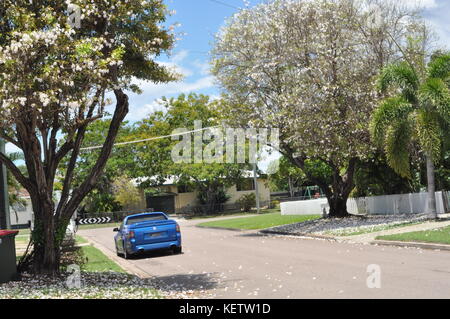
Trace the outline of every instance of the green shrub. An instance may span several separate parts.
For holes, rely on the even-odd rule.
[[[249,193],[251,194],[246,194],[241,196],[237,201],[237,203],[239,206],[241,211],[248,212],[250,212],[251,209],[256,206],[256,197],[254,193]]]
[[[270,203],[270,207],[268,208],[272,209],[277,208],[280,206],[280,201],[278,200],[272,200]]]

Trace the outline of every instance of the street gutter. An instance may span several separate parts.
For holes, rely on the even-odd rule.
[[[419,242],[408,242],[396,241],[380,240],[376,240],[371,242],[372,246],[373,245],[394,246],[399,247],[413,248],[417,248],[431,250],[450,251],[450,245],[446,244],[427,243]]]

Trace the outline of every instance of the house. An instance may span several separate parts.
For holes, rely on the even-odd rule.
[[[190,211],[202,206],[198,199],[198,191],[189,186],[179,185],[174,177],[169,177],[164,183],[141,190],[141,209],[151,208],[155,211],[161,211],[169,213],[181,213]],[[229,200],[223,205],[223,210],[236,210],[237,206],[236,202],[245,194],[255,193],[255,186],[253,173],[249,172],[245,176],[239,183],[230,187],[226,190],[226,194],[229,196]],[[262,206],[268,206],[270,202],[270,191],[266,176],[261,176],[257,179],[260,202]],[[135,180],[136,185],[143,181],[143,179]]]
[[[33,228],[34,222],[34,213],[31,198],[29,194],[25,189],[21,189],[17,195],[22,203],[18,202],[13,204],[9,206],[11,228],[18,229]],[[55,191],[54,193],[55,203],[55,207],[58,203],[61,195],[61,191]],[[75,213],[72,219],[76,217]]]
[[[16,203],[10,206],[9,211],[10,209],[10,217],[11,227],[14,229],[29,228],[33,221],[33,212],[31,200],[30,196],[26,190],[21,190],[17,196],[24,202],[22,203]]]

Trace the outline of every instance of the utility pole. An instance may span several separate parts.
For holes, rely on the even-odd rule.
[[[255,188],[256,202],[257,210],[257,214],[260,214],[261,211],[260,206],[259,190],[257,172],[257,165],[255,162],[253,165],[253,171]]]
[[[11,227],[10,219],[9,204],[8,196],[7,173],[6,168],[2,163],[0,166],[0,229],[10,229]],[[5,141],[2,139],[0,139],[0,152],[5,154]]]

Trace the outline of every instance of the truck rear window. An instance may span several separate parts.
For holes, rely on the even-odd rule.
[[[145,222],[154,221],[164,220],[168,219],[163,215],[160,214],[156,215],[141,216],[129,218],[127,221],[127,225],[128,225]]]

